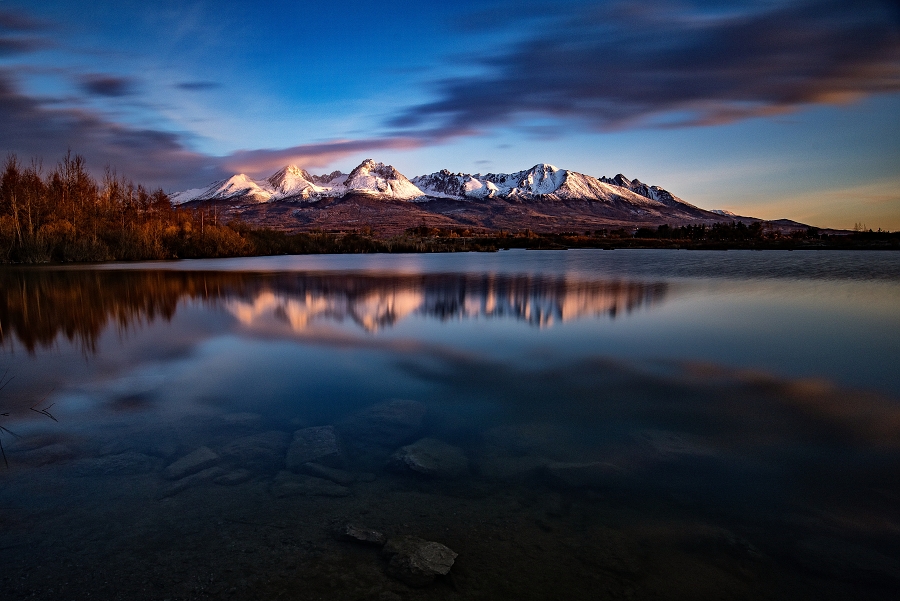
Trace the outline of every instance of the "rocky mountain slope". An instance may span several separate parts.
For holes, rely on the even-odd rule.
[[[317,227],[336,229],[359,227],[364,223],[383,228],[395,229],[427,224],[440,227],[529,228],[547,231],[633,225],[722,221],[726,216],[701,209],[684,201],[662,188],[618,175],[598,178],[546,164],[510,174],[477,174],[455,173],[445,170],[409,179],[392,166],[367,159],[347,174],[337,171],[324,175],[313,175],[291,164],[264,180],[253,180],[241,173],[204,187],[176,193],[170,196],[174,205],[202,206],[211,203],[222,204],[224,211],[267,226],[294,229]]]

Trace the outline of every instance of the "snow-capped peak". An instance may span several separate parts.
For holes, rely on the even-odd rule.
[[[207,199],[229,199],[238,197],[245,198],[254,202],[266,202],[272,197],[271,191],[264,188],[244,174],[236,174],[229,178],[215,182],[206,188],[199,188],[176,193],[171,196],[171,202],[176,205],[200,198]]]
[[[295,165],[289,165],[269,177],[266,181],[272,188],[275,196],[279,198],[297,197],[306,198],[324,191],[324,188],[319,187],[312,181],[313,177],[305,170],[300,168]]]
[[[426,195],[403,175],[392,166],[378,163],[371,159],[367,159],[351,171],[342,187],[347,194],[351,192],[378,195],[403,200],[409,200]]]

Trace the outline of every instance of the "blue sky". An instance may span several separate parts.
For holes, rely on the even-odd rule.
[[[564,0],[539,2],[495,0],[450,3],[329,1],[325,2],[93,2],[0,0],[0,150],[53,163],[70,147],[99,172],[108,164],[134,179],[170,191],[199,186],[238,171],[262,177],[291,162],[317,172],[351,169],[367,156],[392,164],[409,177],[445,168],[467,172],[510,172],[544,162],[596,176],[620,174],[661,186],[693,204],[767,218],[790,218],[820,226],[900,229],[900,9],[891,0],[760,0],[753,2],[650,0],[640,2]]]

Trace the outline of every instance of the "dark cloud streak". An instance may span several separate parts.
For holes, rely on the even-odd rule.
[[[7,56],[30,53],[51,46],[47,41],[31,38],[5,37],[0,37],[0,57]]]
[[[127,96],[135,93],[135,81],[130,78],[99,74],[89,74],[78,77],[78,83],[80,88],[85,92],[91,95],[111,98]]]
[[[32,36],[49,29],[49,25],[43,22],[21,14],[0,10],[0,57],[6,57],[20,54],[24,54],[51,47],[52,43],[48,40]],[[20,34],[33,34],[24,36]]]
[[[84,156],[93,169],[102,170],[107,164],[136,181],[152,186],[159,186],[169,189],[183,186],[188,182],[207,181],[224,175],[214,159],[189,149],[180,134],[147,129],[140,129],[112,122],[91,111],[71,108],[54,108],[47,103],[20,92],[11,74],[0,70],[0,123],[4,124],[0,132],[0,150],[17,153],[23,158],[37,158],[52,159],[62,156],[69,149]]]
[[[24,32],[33,32],[45,30],[50,28],[49,24],[26,15],[10,11],[0,10],[0,30]]]
[[[174,86],[175,88],[187,91],[206,91],[222,87],[218,83],[207,81],[192,81],[190,82],[185,82],[179,83]]]
[[[727,11],[655,2],[584,8],[575,16],[554,24],[541,23],[540,33],[500,54],[480,60],[487,73],[436,82],[437,100],[407,109],[388,123],[405,131],[425,131],[434,139],[465,135],[533,115],[585,121],[598,130],[652,125],[659,127],[715,124],[791,111],[805,105],[844,102],[872,94],[900,91],[900,31],[897,8],[888,1],[796,0],[778,3],[764,2],[735,4]]]

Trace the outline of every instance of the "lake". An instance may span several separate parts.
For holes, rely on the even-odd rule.
[[[485,254],[304,256],[0,269],[0,444],[0,585],[4,599],[97,599],[895,599],[900,579],[900,252],[599,250],[511,251]]]

